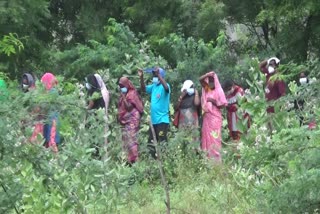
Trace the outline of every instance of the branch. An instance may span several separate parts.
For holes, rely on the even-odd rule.
[[[157,160],[159,167],[161,178],[162,184],[166,194],[166,199],[165,203],[167,208],[167,214],[170,214],[171,210],[170,205],[170,199],[169,190],[166,179],[164,173],[163,167],[163,163],[161,157],[161,152],[159,148],[156,146],[158,145],[154,128],[152,124],[151,120],[149,120],[150,130],[151,128],[153,139],[153,143],[155,147],[157,156]]]

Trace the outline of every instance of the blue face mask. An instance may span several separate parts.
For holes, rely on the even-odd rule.
[[[121,88],[120,89],[122,93],[127,93],[128,89],[125,87]]]
[[[191,88],[187,89],[187,92],[189,96],[193,95],[195,93],[195,89],[194,88]]]
[[[159,82],[159,78],[157,77],[153,77],[152,81],[154,85],[155,84],[158,84]]]

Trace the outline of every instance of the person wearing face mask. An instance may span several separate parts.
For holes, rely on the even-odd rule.
[[[222,141],[221,132],[223,119],[221,109],[227,106],[227,101],[224,93],[219,81],[218,77],[215,72],[212,71],[200,77],[199,80],[202,86],[202,90],[201,103],[203,115],[202,127],[201,134],[201,149],[207,153],[208,158],[212,159],[219,163],[221,160],[221,153],[220,155]]]
[[[21,85],[22,91],[26,93],[26,92],[31,91],[29,90],[35,88],[35,79],[33,75],[29,73],[24,73],[22,77]]]
[[[118,120],[122,127],[122,133],[123,149],[127,154],[127,161],[130,165],[136,162],[138,158],[138,135],[140,123],[141,116],[143,113],[144,108],[142,100],[138,92],[130,80],[126,77],[121,77],[118,83],[120,90],[121,96],[120,94],[118,105]]]
[[[105,130],[103,131],[107,132],[108,128],[107,120],[108,114],[108,108],[110,99],[110,95],[100,75],[98,74],[89,74],[85,79],[86,81],[85,86],[87,90],[88,100],[88,104],[87,109],[90,110],[104,109],[105,113],[105,117],[104,118],[106,123],[105,126]],[[100,160],[101,156],[99,148],[101,147],[101,143],[94,142],[96,143],[92,146],[94,146],[96,150],[92,155]],[[105,146],[108,142],[106,137],[104,141]],[[90,128],[91,124],[87,124],[86,128]],[[96,114],[94,110],[92,114]]]
[[[239,119],[239,116],[237,115],[238,105],[238,100],[242,97],[244,96],[244,91],[241,87],[237,85],[231,80],[227,80],[224,85],[224,89],[226,97],[228,103],[227,110],[227,119],[229,132],[229,136],[235,141],[241,140],[240,139],[241,134],[237,127],[237,123]],[[249,115],[247,113],[242,117],[245,119],[249,120]],[[248,127],[249,125],[249,121],[248,122]]]
[[[304,101],[303,96],[305,93],[309,93],[307,87],[310,82],[308,77],[304,71],[299,74],[298,86],[299,84],[301,88],[299,91],[298,96],[298,97],[299,98],[294,101],[294,107],[296,111],[299,116],[300,126],[305,125],[307,124],[303,115],[304,113],[304,109],[305,99]]]
[[[161,68],[155,67],[150,70],[146,69],[145,72],[153,74],[152,84],[145,86],[143,74],[143,70],[138,69],[138,74],[140,78],[141,91],[147,93],[151,95],[151,104],[150,108],[151,120],[154,130],[155,130],[156,138],[159,143],[163,142],[167,142],[167,134],[170,120],[169,116],[169,112],[170,96],[171,90],[169,84],[165,80],[165,71]],[[152,142],[153,136],[150,128],[149,133],[148,147],[150,153],[153,158],[157,158],[155,148]]]
[[[180,129],[182,128],[184,129],[188,129],[193,130],[198,128],[199,126],[199,116],[198,111],[200,104],[200,99],[198,91],[194,88],[194,83],[190,80],[186,80],[183,84],[179,98],[175,106],[175,111],[179,114],[175,125]]]
[[[278,72],[278,67],[280,63],[280,61],[277,57],[273,57],[269,59],[262,61],[259,65],[259,67],[262,73],[266,74],[266,81],[265,96],[267,100],[267,101],[271,101],[276,100],[285,95],[286,91],[286,86],[284,81],[282,80],[270,78]],[[269,113],[274,113],[274,107],[270,105],[267,109],[268,114]]]

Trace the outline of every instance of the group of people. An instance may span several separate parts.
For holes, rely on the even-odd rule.
[[[238,110],[238,101],[244,94],[243,88],[236,84],[231,80],[227,80],[222,88],[217,74],[211,71],[198,78],[202,88],[201,93],[196,89],[193,81],[189,80],[184,81],[180,95],[175,105],[175,114],[173,123],[178,129],[193,130],[197,130],[201,125],[201,135],[196,137],[194,141],[201,140],[201,148],[209,158],[221,163],[221,148],[222,138],[221,134],[223,118],[222,109],[226,107],[227,115],[228,127],[230,138],[237,142],[240,138],[241,134],[237,127],[238,120],[246,120],[249,128],[250,124],[250,118],[248,114],[239,115]],[[171,89],[169,84],[165,80],[166,71],[159,67],[154,68],[145,70],[138,70],[140,82],[140,94],[128,77],[121,77],[118,82],[120,93],[118,104],[118,121],[122,128],[122,134],[123,148],[127,153],[127,161],[131,164],[137,161],[139,156],[139,152],[138,148],[139,144],[138,136],[141,118],[144,111],[144,103],[140,95],[142,93],[146,93],[150,95],[150,109],[151,121],[158,143],[166,142],[169,125],[171,120],[169,110]],[[57,111],[53,110],[46,112],[48,120],[45,123],[40,107],[35,107],[33,113],[37,115],[33,133],[29,140],[32,142],[36,141],[39,134],[42,135],[45,141],[45,146],[52,148],[54,152],[58,151],[57,145],[60,141],[59,128],[59,116]],[[97,109],[101,108],[105,109],[106,121],[110,96],[108,89],[99,74],[90,74],[85,78],[88,97],[88,102],[87,109]],[[280,61],[277,57],[273,57],[260,63],[260,69],[266,76],[266,81],[265,96],[268,101],[276,100],[285,94],[286,84],[281,80],[275,80],[271,77],[277,73]],[[58,83],[56,77],[51,73],[46,73],[42,76],[41,81],[44,85],[47,93],[56,93],[55,87]],[[27,92],[31,90],[35,87],[35,79],[32,74],[26,73],[22,76],[21,86],[23,91]],[[148,147],[150,154],[153,158],[157,158],[157,154],[153,142],[153,136],[151,128],[149,132]],[[152,74],[152,83],[145,86],[144,73],[148,73]],[[270,115],[276,110],[270,105],[267,110]],[[0,80],[0,87],[5,83]]]

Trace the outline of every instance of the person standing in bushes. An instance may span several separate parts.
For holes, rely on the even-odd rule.
[[[286,86],[284,81],[282,80],[273,80],[271,77],[277,74],[280,61],[277,57],[273,57],[269,59],[262,61],[259,65],[261,72],[265,74],[266,76],[266,81],[265,96],[268,102],[269,101],[273,101],[278,99],[286,94]],[[273,106],[269,106],[267,109],[268,114],[269,113],[274,113],[275,111]]]
[[[227,106],[227,101],[224,93],[220,83],[218,77],[215,72],[212,71],[200,77],[199,80],[202,86],[202,91],[201,102],[203,114],[202,128],[201,133],[201,146],[202,150],[206,152],[208,157],[214,159],[217,163],[221,162],[221,154],[220,154],[222,139],[221,135],[222,121],[223,121],[221,109]]]
[[[299,79],[298,84],[300,85],[300,89],[298,94],[299,98],[300,99],[295,100],[294,103],[294,107],[298,115],[300,115],[299,118],[300,122],[300,126],[304,125],[308,125],[308,128],[311,129],[311,130],[316,128],[316,122],[314,118],[312,118],[309,122],[305,121],[305,118],[302,113],[306,111],[304,109],[305,101],[303,98],[303,96],[307,93],[313,93],[313,91],[309,89],[308,85],[312,83],[312,82],[307,75],[305,71],[302,71],[299,75]],[[311,112],[312,114],[314,113],[312,112]]]
[[[87,90],[89,99],[87,109],[90,110],[104,109],[105,113],[105,120],[107,124],[108,111],[110,96],[109,92],[106,87],[104,82],[99,74],[89,74],[85,79],[86,81],[85,86]],[[97,145],[95,145],[96,151],[93,155],[100,158],[99,149]],[[104,142],[105,146],[108,143],[106,137]],[[106,123],[105,130],[106,133],[108,128],[108,127]]]
[[[42,109],[38,106],[33,106],[33,103],[29,103],[26,105],[31,105],[32,110],[31,111],[32,120],[33,126],[33,132],[29,140],[31,143],[35,143],[39,144],[42,142],[38,142],[38,136],[39,136],[43,137],[44,127],[44,123],[45,117]],[[21,89],[24,93],[30,92],[31,90],[35,89],[35,79],[33,75],[29,73],[24,73],[22,77],[20,85]],[[23,123],[25,122],[24,120]]]
[[[228,103],[227,110],[227,118],[229,133],[230,138],[235,141],[239,141],[240,139],[241,134],[237,127],[237,123],[239,119],[239,116],[237,115],[238,105],[238,100],[242,97],[244,96],[244,90],[239,86],[235,84],[233,80],[227,80],[224,85],[224,89],[226,97]],[[246,112],[246,114],[244,114],[243,118],[248,120],[248,127],[249,125],[249,116]]]
[[[185,80],[183,86],[181,89],[181,93],[179,97],[178,101],[175,106],[175,111],[179,114],[177,122],[176,126],[180,129],[182,128],[191,130],[196,129],[199,127],[199,116],[198,111],[200,104],[200,97],[198,92],[194,87],[194,83],[190,80]]]
[[[183,84],[179,98],[175,106],[175,117],[173,123],[173,125],[177,127],[180,130],[184,130],[191,134],[193,138],[193,142],[199,142],[199,132],[198,134],[200,113],[201,108],[199,108],[200,106],[200,97],[198,91],[195,89],[194,84],[191,80],[186,80]],[[183,144],[183,148],[185,148],[186,144]]]
[[[56,153],[58,152],[58,148],[57,146],[60,142],[59,124],[59,120],[58,119],[59,115],[57,111],[52,104],[51,106],[50,104],[47,114],[47,118],[43,128],[43,133],[45,140],[45,147],[50,148]],[[58,82],[56,78],[52,73],[48,72],[42,76],[41,81],[45,88],[47,92],[48,93],[52,95],[57,94],[58,94],[56,87],[58,83]]]
[[[143,113],[143,109],[144,109],[142,100],[138,92],[130,80],[126,77],[120,77],[118,84],[120,88],[121,93],[119,98],[118,107],[118,120],[122,127],[122,134],[123,148],[127,153],[127,160],[130,165],[136,162],[138,158],[138,135],[140,123],[141,116]]]
[[[167,135],[169,124],[169,112],[170,96],[171,90],[169,84],[165,80],[165,71],[161,68],[155,67],[151,69],[153,75],[152,84],[145,86],[143,74],[143,70],[138,70],[138,74],[140,78],[140,84],[142,92],[146,92],[151,95],[151,121],[156,134],[156,138],[159,143],[163,142],[167,142]],[[153,140],[151,129],[150,128],[149,133],[148,147],[150,153],[153,158],[157,158],[155,148],[152,142]],[[146,70],[146,72],[150,72],[150,70]]]

